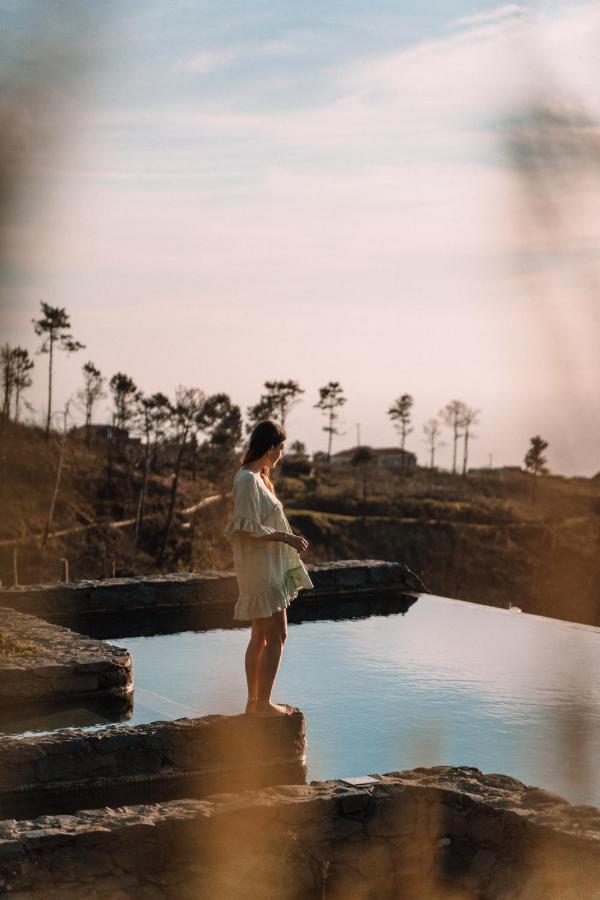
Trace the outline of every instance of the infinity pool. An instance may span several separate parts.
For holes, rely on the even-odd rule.
[[[600,804],[600,777],[594,762],[600,758],[600,629],[422,594],[407,613],[353,620],[308,622],[289,626],[289,635],[272,699],[301,708],[306,718],[308,741],[308,779],[327,779],[439,764],[473,765],[485,771],[504,773],[557,792],[576,803]],[[127,647],[133,657],[135,686],[132,716],[122,725],[211,713],[238,714],[245,705],[244,653],[249,629],[181,632],[147,637],[108,639],[111,644]]]

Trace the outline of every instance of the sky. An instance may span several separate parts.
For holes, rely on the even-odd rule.
[[[257,402],[266,380],[296,379],[306,392],[287,422],[289,441],[303,440],[311,451],[326,448],[325,421],[315,407],[319,386],[338,380],[346,396],[333,451],[361,442],[376,447],[398,443],[386,410],[404,392],[414,395],[413,429],[406,446],[427,464],[422,424],[455,397],[481,411],[469,457],[472,466],[521,464],[533,434],[548,440],[551,472],[590,476],[600,470],[600,420],[597,399],[600,370],[598,154],[600,145],[600,10],[596,4],[443,2],[268,2],[61,2],[35,3],[0,0],[5,34],[0,66],[5,88],[2,115],[9,126],[0,146],[8,189],[3,192],[0,303],[2,339],[35,350],[39,345],[31,324],[41,300],[66,308],[83,351],[56,359],[56,408],[80,387],[82,364],[91,359],[107,377],[122,370],[144,391],[172,393],[179,384],[227,394],[243,409]],[[40,420],[46,405],[47,356],[36,356],[30,415]],[[451,464],[450,434],[436,461]],[[98,409],[97,420],[108,420],[108,398]]]

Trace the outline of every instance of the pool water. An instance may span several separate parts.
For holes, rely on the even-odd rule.
[[[329,779],[440,764],[472,765],[489,772],[500,772],[560,793],[573,802],[600,805],[600,779],[594,763],[600,756],[600,629],[422,594],[407,613],[353,620],[308,622],[291,626],[273,696],[274,701],[299,707],[307,718],[307,779]],[[111,644],[127,647],[134,659],[134,712],[126,724],[209,713],[236,714],[243,711],[246,695],[243,660],[249,629],[234,629],[109,640]]]
[[[300,708],[307,719],[307,778],[321,780],[441,764],[473,765],[487,772],[500,772],[556,792],[573,802],[600,805],[600,776],[594,762],[600,758],[600,629],[423,594],[405,613],[334,621],[311,621],[291,626],[272,699]],[[23,734],[42,733],[71,724],[93,731],[111,724],[126,725],[205,714],[239,714],[246,706],[244,656],[249,628],[178,631],[137,637],[102,636],[111,644],[127,648],[132,655],[134,680],[133,712],[115,716],[81,700],[81,707],[64,712],[50,710],[16,729]]]

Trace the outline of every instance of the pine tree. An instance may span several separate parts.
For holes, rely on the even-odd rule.
[[[330,382],[319,390],[320,399],[314,407],[320,409],[327,417],[327,424],[322,429],[328,433],[328,439],[327,462],[330,462],[331,456],[332,439],[334,435],[340,434],[335,425],[335,423],[339,417],[336,410],[347,402],[343,394],[343,390],[338,382]]]
[[[46,440],[48,440],[52,413],[52,389],[54,354],[55,347],[68,353],[72,353],[84,349],[85,345],[73,339],[71,332],[70,319],[64,308],[53,307],[41,300],[42,318],[33,321],[35,333],[43,338],[39,353],[49,353],[48,404],[45,433]]]

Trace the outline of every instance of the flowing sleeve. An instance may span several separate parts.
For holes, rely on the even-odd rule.
[[[274,533],[277,529],[261,524],[260,517],[260,499],[259,488],[253,475],[249,473],[239,479],[234,489],[234,505],[233,516],[225,530],[225,535],[230,538],[237,532],[245,532],[257,537]]]

